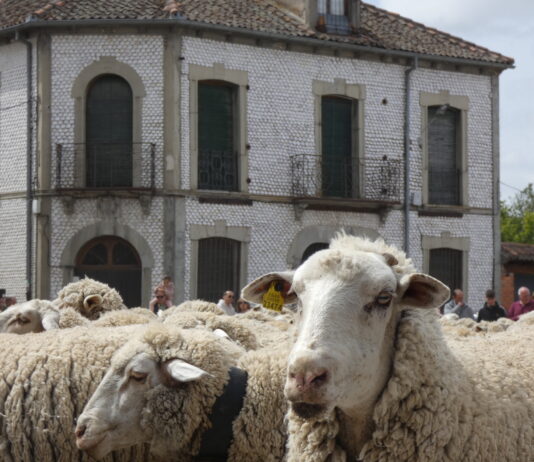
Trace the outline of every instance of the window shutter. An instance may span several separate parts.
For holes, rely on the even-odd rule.
[[[132,187],[132,162],[133,106],[132,91],[128,83],[121,77],[114,75],[103,75],[95,80],[88,89],[86,108],[86,182],[88,187]]]
[[[443,112],[438,106],[428,108],[428,139],[429,175],[428,181],[429,187],[429,202],[433,204],[460,205],[460,171],[458,159],[459,155],[458,148],[458,138],[457,134],[460,114],[458,110],[449,108]]]
[[[231,239],[223,238],[208,238],[199,240],[198,249],[198,257],[197,298],[206,300],[216,302],[221,298],[223,293],[227,290],[232,290],[236,294],[240,294],[240,276],[239,272],[240,264],[240,242]]]
[[[351,197],[353,188],[353,168],[352,163],[353,141],[353,107],[354,103],[351,99],[330,96],[322,97],[322,190],[324,196],[337,197]]]
[[[200,82],[198,88],[198,130],[199,166],[198,185],[199,189],[238,190],[237,173],[237,153],[235,140],[236,134],[235,122],[236,118],[235,107],[236,92],[234,86],[216,82]]]

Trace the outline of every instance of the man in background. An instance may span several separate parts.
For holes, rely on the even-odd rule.
[[[508,312],[508,317],[516,322],[520,316],[524,314],[534,310],[534,302],[531,297],[531,293],[529,289],[523,286],[518,289],[519,300],[513,303],[510,308]]]
[[[495,291],[491,289],[486,291],[486,302],[483,307],[478,313],[478,322],[483,321],[487,321],[491,322],[496,320],[502,317],[506,317],[506,310],[496,301]]]
[[[236,313],[232,303],[233,303],[234,299],[234,292],[230,290],[226,290],[228,291],[225,291],[222,297],[217,304],[217,306],[223,310],[227,315],[235,315]]]
[[[452,293],[452,299],[444,306],[444,310],[443,314],[447,314],[452,313],[457,314],[461,318],[469,318],[474,319],[474,313],[472,309],[468,305],[464,303],[464,295],[462,289],[455,289]]]

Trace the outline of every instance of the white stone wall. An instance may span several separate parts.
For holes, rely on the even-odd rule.
[[[0,214],[1,218],[0,233],[0,288],[5,288],[7,295],[16,296],[19,301],[25,300],[26,284],[26,208],[25,194],[27,182],[27,110],[26,47],[20,43],[0,46]]]
[[[398,65],[261,48],[186,37],[183,42],[182,121],[182,181],[185,188],[189,187],[189,97],[188,64],[211,66],[216,63],[224,63],[225,68],[248,71],[250,89],[248,93],[248,128],[250,193],[290,195],[289,156],[293,154],[312,154],[318,152],[315,143],[313,80],[330,81],[345,79],[347,83],[362,85],[365,89],[365,157],[380,157],[401,158],[403,154],[404,94],[404,67]],[[403,214],[400,210],[389,213],[383,224],[375,214],[314,211],[304,211],[301,223],[295,220],[292,206],[258,203],[251,207],[202,204],[190,199],[187,203],[187,224],[213,224],[214,220],[226,219],[229,226],[250,226],[252,235],[249,251],[248,278],[253,278],[265,272],[286,267],[287,253],[292,240],[301,228],[321,224],[368,227],[377,230],[388,242],[403,246]],[[422,69],[413,72],[412,128],[410,135],[413,148],[411,167],[411,190],[416,191],[422,189],[421,150],[421,113],[419,103],[419,92],[439,92],[447,89],[451,94],[469,96],[468,130],[469,206],[492,208],[491,88],[490,77]],[[467,294],[469,303],[478,309],[485,290],[491,286],[493,269],[492,216],[464,215],[463,219],[424,217],[411,213],[411,253],[417,267],[423,267],[421,236],[434,236],[448,230],[452,237],[469,237],[471,241]],[[186,295],[188,295],[190,259],[190,244],[186,235]]]
[[[156,185],[162,187],[163,176],[163,37],[150,35],[55,35],[52,38],[52,143],[74,143],[74,100],[71,96],[71,89],[76,79],[83,69],[104,56],[110,56],[132,67],[140,76],[146,91],[142,104],[142,141],[146,143],[157,143],[156,167]],[[112,220],[132,228],[146,240],[150,247],[155,263],[152,274],[152,286],[163,277],[163,199],[153,200],[149,215],[144,215],[138,199],[121,199],[118,212],[112,217],[99,216],[96,200],[85,199],[76,201],[73,215],[66,214],[60,199],[53,199],[51,225],[52,232],[51,255],[51,293],[55,294],[62,286],[61,256],[70,239],[83,228],[105,220]],[[52,172],[55,172],[55,152],[52,161]],[[143,175],[149,175],[148,169],[144,168]],[[147,165],[147,159],[143,159],[143,165]]]

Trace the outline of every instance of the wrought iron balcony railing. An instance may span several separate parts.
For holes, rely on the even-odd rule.
[[[238,154],[232,151],[208,150],[203,150],[199,152],[198,167],[198,189],[229,191],[238,191]]]
[[[299,198],[352,198],[364,200],[383,201],[400,201],[401,159],[391,159],[386,156],[379,158],[364,158],[328,159],[318,155],[299,154],[291,157],[292,196]]]
[[[55,184],[57,189],[100,188],[132,188],[135,182],[136,187],[155,189],[155,167],[156,145],[152,143],[63,143],[56,145],[56,167]]]

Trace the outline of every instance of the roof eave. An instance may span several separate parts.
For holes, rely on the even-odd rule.
[[[401,58],[427,60],[429,61],[488,68],[503,70],[514,68],[514,63],[507,63],[451,57],[391,49],[325,40],[309,37],[300,37],[228,26],[188,20],[177,18],[167,19],[95,19],[73,20],[42,20],[36,19],[0,30],[0,36],[6,36],[19,32],[43,28],[75,27],[80,26],[88,27],[93,26],[157,26],[168,27],[172,26],[203,30],[216,31],[228,34],[229,33],[261,39],[284,41],[315,47],[319,46],[323,47],[385,55]]]

